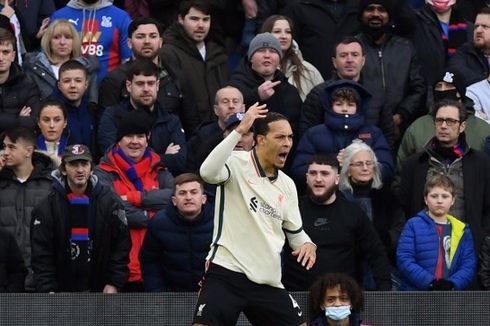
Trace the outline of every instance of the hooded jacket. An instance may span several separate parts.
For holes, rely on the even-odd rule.
[[[88,5],[81,0],[70,0],[66,6],[54,12],[50,19],[53,21],[60,18],[66,19],[72,23],[77,31],[81,33],[82,45],[82,56],[94,55],[98,58],[100,65],[100,69],[98,75],[98,82],[100,83],[107,73],[113,70],[123,62],[131,57],[131,51],[128,46],[127,41],[127,32],[131,19],[125,11],[113,5],[111,0],[101,0],[92,5]]]
[[[52,173],[54,180],[52,190],[47,198],[40,202],[32,214],[32,261],[36,283],[37,292],[62,292],[72,288],[70,272],[70,229],[67,221],[70,206],[64,181],[59,171],[57,170]],[[126,284],[128,277],[129,250],[131,246],[126,217],[120,201],[109,188],[101,185],[96,176],[92,176],[89,181],[92,187],[90,196],[89,215],[89,234],[92,241],[92,253],[90,261],[90,271],[89,286],[91,292],[102,292],[106,283],[121,289]]]
[[[435,222],[427,214],[426,210],[422,210],[414,217],[407,222],[400,237],[397,250],[397,264],[401,274],[402,278],[401,290],[427,290],[434,279],[438,256],[439,248],[439,237],[437,232]],[[447,280],[453,282],[456,290],[463,290],[469,286],[475,276],[476,270],[476,256],[471,233],[469,227],[451,215],[446,215],[451,225],[451,243],[449,257],[450,261],[449,274]]]
[[[362,140],[373,149],[380,164],[382,179],[385,184],[389,184],[393,176],[394,169],[391,149],[380,129],[376,126],[365,123],[364,115],[369,100],[371,96],[368,91],[359,84],[355,82],[346,80],[340,80],[327,86],[321,95],[325,118],[324,124],[318,125],[308,129],[299,142],[297,147],[293,164],[290,171],[297,180],[304,180],[307,170],[307,162],[314,154],[323,153],[327,153],[336,156],[340,150],[348,146],[356,139]],[[334,112],[332,106],[332,96],[336,90],[341,88],[350,88],[357,92],[359,96],[357,103],[357,109],[355,114],[342,114]]]
[[[207,38],[205,42],[206,50],[206,56],[204,61],[195,44],[185,33],[184,29],[178,22],[167,29],[163,35],[164,43],[159,53],[161,60],[171,67],[178,67],[188,79],[190,89],[197,105],[201,122],[216,120],[216,117],[213,111],[214,98],[217,91],[224,86],[229,77],[228,62],[226,51],[222,46]]]

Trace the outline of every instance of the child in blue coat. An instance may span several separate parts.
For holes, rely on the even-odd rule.
[[[455,201],[455,188],[453,182],[446,175],[436,175],[427,180],[424,190],[424,197],[427,208],[421,211],[406,223],[399,241],[397,251],[397,264],[402,276],[401,290],[463,290],[472,282],[476,272],[476,256],[472,237],[469,226],[447,213]]]

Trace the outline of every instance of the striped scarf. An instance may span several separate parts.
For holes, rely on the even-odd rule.
[[[443,42],[446,52],[448,58],[454,55],[459,47],[463,44],[468,41],[468,27],[466,21],[462,15],[456,10],[458,9],[453,8],[451,13],[450,20],[448,26],[448,35],[445,35],[443,31],[441,33]]]
[[[118,144],[112,149],[112,153],[114,158],[115,163],[118,167],[122,169],[134,186],[136,190],[140,191],[144,190],[143,184],[139,175],[143,175],[150,168],[151,164],[151,151],[147,148],[143,156],[142,160],[136,163],[131,159],[126,156]]]

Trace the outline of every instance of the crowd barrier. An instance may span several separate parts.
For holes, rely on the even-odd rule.
[[[60,293],[58,294],[0,294],[0,325],[5,326],[49,325],[64,326],[104,326],[108,325],[121,326],[170,326],[191,325],[194,305],[198,296],[194,293],[165,293],[153,294],[145,293],[108,295],[85,293]],[[437,325],[452,326],[490,326],[490,292],[367,292],[365,296],[365,307],[362,317],[364,323],[375,326],[433,326]],[[299,292],[292,294],[306,313],[307,293]],[[249,325],[243,314],[236,325]]]

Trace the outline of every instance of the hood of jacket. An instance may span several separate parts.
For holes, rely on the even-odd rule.
[[[321,99],[324,110],[325,123],[330,129],[337,130],[342,130],[346,131],[351,130],[356,130],[365,124],[365,116],[371,95],[362,85],[354,81],[341,79],[343,80],[338,80],[326,86],[321,94]],[[356,113],[352,114],[342,114],[333,111],[333,96],[337,90],[342,88],[352,89],[356,95],[356,104],[357,106]]]
[[[82,0],[70,0],[67,4],[68,7],[76,9],[83,9],[88,10],[105,8],[113,5],[113,1],[111,0],[100,0],[93,4],[88,4],[86,3]]]
[[[34,169],[28,179],[30,180],[37,179],[51,179],[51,173],[55,168],[51,158],[44,154],[36,151],[33,153],[32,160]],[[0,178],[5,179],[16,179],[14,171],[9,168],[4,168],[0,173]]]
[[[56,169],[52,171],[51,176],[53,180],[53,188],[60,193],[65,196],[66,196],[67,192],[66,181],[65,183],[66,178],[62,175],[59,169]],[[102,187],[98,180],[98,177],[94,174],[92,174],[89,179],[90,184],[91,182],[92,190],[92,195],[96,195],[99,191],[100,192]]]
[[[249,87],[253,89],[265,82],[265,79],[252,69],[251,64],[244,56],[241,61],[238,67],[234,73],[231,79],[239,81],[243,83]],[[274,74],[272,81],[281,81],[281,83],[288,83],[288,81],[284,74],[278,69],[277,69]]]

